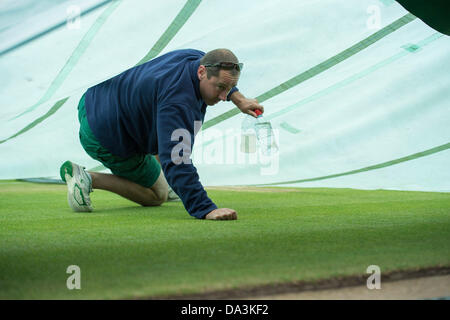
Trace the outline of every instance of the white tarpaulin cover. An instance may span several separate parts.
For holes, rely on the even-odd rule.
[[[212,0],[32,1],[7,0],[0,2],[0,179],[45,177],[57,179],[60,165],[68,159],[94,170],[104,169],[84,152],[78,139],[77,103],[86,89],[131,67],[175,49],[192,48],[207,51],[217,48],[230,48],[245,65],[238,86],[244,95],[258,99],[265,108],[264,118],[271,122],[280,151],[267,158],[259,153],[242,153],[240,148],[242,116],[230,101],[208,108],[203,128],[197,136],[192,159],[204,185],[238,185],[261,184],[308,187],[345,187],[365,189],[382,189],[450,191],[450,38],[434,30],[393,1],[359,0],[222,1]]]

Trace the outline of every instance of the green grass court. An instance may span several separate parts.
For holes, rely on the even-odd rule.
[[[38,184],[14,181],[0,181],[0,299],[106,299],[139,298],[178,294],[184,294],[302,280],[312,281],[340,276],[365,274],[369,265],[380,265],[381,272],[450,265],[450,193],[383,191],[365,191],[348,189],[300,188],[205,189],[218,206],[232,208],[238,211],[238,221],[204,221],[191,218],[184,209],[181,202],[170,202],[156,208],[144,208],[110,193],[97,190],[91,195],[95,211],[91,213],[73,213],[66,203],[66,189],[64,185]],[[66,270],[69,265],[78,265],[81,270],[81,290],[68,290],[66,286],[67,275]]]

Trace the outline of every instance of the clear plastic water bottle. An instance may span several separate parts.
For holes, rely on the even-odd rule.
[[[250,115],[246,115],[241,125],[241,152],[248,153],[255,153],[257,144],[259,146],[262,154],[266,156],[270,156],[271,155],[278,150],[272,128],[271,123],[267,121],[263,118],[262,113],[258,108],[254,111],[257,115],[257,119]]]
[[[279,150],[277,145],[270,121],[265,121],[264,117],[262,116],[262,112],[258,109],[256,109],[255,112],[257,115],[255,126],[256,135],[258,140],[261,152],[263,155],[268,156],[272,155]]]

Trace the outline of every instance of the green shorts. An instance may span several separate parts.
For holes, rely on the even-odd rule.
[[[113,155],[101,145],[92,132],[88,123],[85,107],[85,95],[83,95],[78,106],[78,117],[80,124],[79,138],[82,145],[85,150],[92,158],[101,162],[105,167],[109,168],[114,175],[120,176],[132,181],[140,185],[148,188],[154,185],[161,172],[161,166],[154,156],[150,154],[135,155],[130,157],[124,158]]]

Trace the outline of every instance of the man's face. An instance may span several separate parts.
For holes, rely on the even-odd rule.
[[[209,79],[207,77],[206,67],[200,64],[198,71],[198,77],[200,81],[200,91],[202,98],[206,104],[210,106],[214,105],[221,100],[226,101],[229,92],[235,85],[236,87],[239,77],[239,73],[236,77],[231,75],[230,71],[226,70],[220,70],[218,78],[213,76]]]

